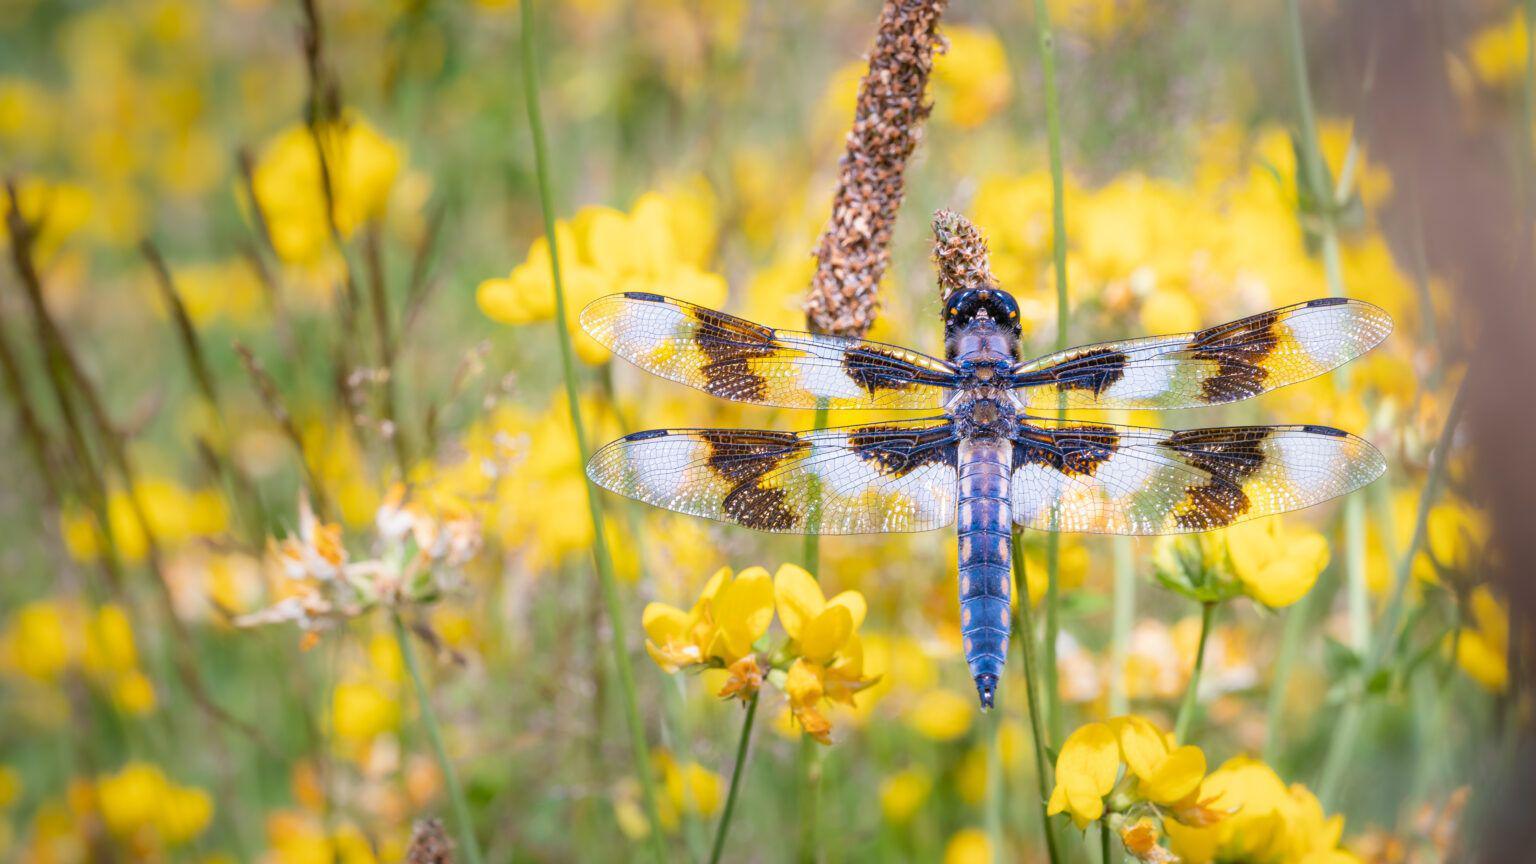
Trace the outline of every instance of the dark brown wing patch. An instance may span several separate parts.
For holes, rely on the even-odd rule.
[[[915,432],[908,427],[879,425],[868,425],[850,433],[846,445],[884,476],[899,478],[927,465],[946,465],[953,468],[956,464],[955,434],[952,428],[945,426]]]
[[[1232,524],[1248,512],[1251,502],[1243,488],[1244,482],[1262,469],[1266,460],[1264,443],[1272,431],[1270,427],[1255,426],[1235,429],[1198,429],[1175,432],[1161,445],[1181,455],[1189,464],[1210,474],[1211,481],[1187,486],[1186,501],[1175,510],[1175,520],[1179,527],[1194,530],[1204,530]]]
[[[1024,423],[1015,437],[1013,464],[1014,471],[1029,464],[1046,465],[1066,475],[1091,477],[1119,448],[1120,433],[1114,427],[1092,424],[1056,427],[1049,430]]]
[[[1042,384],[1053,384],[1062,391],[1079,390],[1091,391],[1095,396],[1102,395],[1108,388],[1123,378],[1129,358],[1125,353],[1110,347],[1089,349],[1069,356],[1058,364],[1020,377],[1016,384],[1024,386],[1036,386]]]
[[[767,381],[751,369],[750,361],[772,356],[780,350],[773,342],[773,331],[769,328],[701,307],[689,307],[686,312],[699,323],[699,328],[695,336],[695,342],[708,361],[699,368],[704,377],[702,388],[711,395],[739,401],[756,402],[762,399],[767,389]]]
[[[1216,361],[1217,373],[1201,381],[1202,395],[1208,403],[1216,404],[1249,398],[1265,391],[1269,372],[1262,363],[1279,345],[1280,335],[1276,329],[1280,312],[1271,311],[1233,322],[1198,331],[1191,340],[1189,351],[1192,359]]]

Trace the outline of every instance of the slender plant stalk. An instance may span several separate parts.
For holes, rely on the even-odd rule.
[[[1136,577],[1131,538],[1122,536],[1113,539],[1113,576],[1112,627],[1110,651],[1109,710],[1112,717],[1127,713],[1129,705],[1125,684],[1125,672],[1129,651],[1130,638],[1136,616]]]
[[[1100,820],[1100,864],[1110,864],[1111,856],[1111,830],[1107,818]]]
[[[422,676],[419,664],[410,635],[398,611],[391,615],[395,638],[412,681],[422,720],[444,778],[444,782],[459,830],[462,851],[468,864],[481,864],[483,859],[474,832],[467,804],[457,772],[447,752],[428,688]]]
[[[989,711],[983,722],[987,753],[984,822],[993,861],[998,862],[1005,860],[1004,849],[1005,838],[1003,828],[1004,792],[1003,774],[1004,764],[999,739],[1002,726],[1003,710]]]
[[[1035,0],[1034,6],[1037,36],[1043,69],[1049,158],[1052,182],[1053,256],[1057,303],[1056,351],[1067,348],[1069,308],[1066,256],[1065,199],[1060,113],[1060,95],[1056,78],[1054,34],[1045,0]],[[1056,656],[1056,645],[1059,628],[1059,537],[1053,532],[1047,539],[1047,584],[1043,665],[1047,723],[1053,740],[1061,739],[1063,721],[1060,702]]]
[[[726,800],[717,827],[709,860],[710,864],[716,864],[720,861],[737,802],[740,785],[749,751],[751,738],[760,697],[760,690],[752,696],[748,704],[739,737],[736,754]]]
[[[609,620],[614,658],[629,733],[634,768],[641,785],[643,803],[651,829],[649,836],[653,856],[658,863],[669,860],[662,837],[656,786],[652,771],[628,648],[623,602],[620,598],[596,489],[590,482],[586,484],[588,509],[593,531],[593,555]],[[533,0],[523,0],[521,7],[521,57],[526,108],[532,137],[537,178],[555,296],[555,322],[560,351],[565,391],[578,450],[583,465],[590,454],[578,398],[573,347],[567,319],[564,288],[561,275],[547,149],[540,105],[534,47]]]
[[[1369,682],[1384,665],[1391,646],[1395,643],[1415,556],[1425,540],[1429,513],[1446,473],[1450,447],[1463,412],[1466,387],[1464,381],[1458,388],[1435,448],[1416,513],[1414,528],[1409,544],[1397,560],[1392,591],[1368,650],[1360,676],[1361,682]],[[1319,798],[1326,809],[1333,809],[1344,771],[1353,752],[1362,721],[1364,691],[1360,697],[1348,702],[1325,757],[1317,788]]]
[[[1292,606],[1284,612],[1285,619],[1279,651],[1274,664],[1266,708],[1266,734],[1263,752],[1264,762],[1274,766],[1280,754],[1281,737],[1286,697],[1290,675],[1309,619],[1309,612],[1314,592],[1307,592]]]
[[[1197,709],[1199,685],[1202,673],[1212,623],[1217,604],[1207,602],[1202,604],[1200,633],[1195,661],[1183,700],[1177,717],[1174,734],[1175,741],[1182,744],[1187,741],[1189,728]]]
[[[1033,615],[1027,585],[1027,573],[1023,547],[1021,529],[1015,529],[1012,536],[1012,561],[1018,596],[1015,630],[1022,649],[1023,661],[1023,683],[1030,726],[1038,790],[1036,802],[1051,864],[1060,864],[1061,860],[1052,821],[1046,812],[1051,789],[1051,779],[1047,747],[1036,686],[1037,679],[1035,659]]]

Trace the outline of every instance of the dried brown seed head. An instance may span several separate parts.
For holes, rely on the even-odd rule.
[[[946,302],[954,292],[970,288],[998,288],[998,282],[990,270],[986,239],[979,229],[958,213],[943,208],[934,214],[933,229],[935,239],[934,260],[937,266],[941,303]]]

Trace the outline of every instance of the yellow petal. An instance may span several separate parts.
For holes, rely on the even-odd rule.
[[[828,601],[828,606],[845,606],[852,615],[852,625],[855,632],[862,625],[867,613],[867,602],[860,592],[850,590],[839,593]]]
[[[655,642],[664,644],[674,639],[683,639],[689,624],[689,615],[683,611],[667,604],[653,601],[645,607],[642,614],[642,626],[647,636]]]
[[[846,606],[829,606],[803,627],[800,645],[803,656],[814,662],[825,664],[830,661],[848,640],[853,631],[853,618]]]
[[[1157,767],[1150,777],[1143,777],[1140,788],[1148,799],[1161,804],[1171,804],[1183,799],[1198,788],[1205,774],[1206,762],[1203,752],[1197,746],[1185,745],[1174,750]]]
[[[1321,571],[1305,559],[1289,557],[1272,563],[1252,580],[1244,579],[1245,591],[1252,597],[1270,608],[1281,608],[1299,601],[1314,585]]]
[[[774,578],[774,593],[777,603],[780,620],[785,630],[793,639],[800,640],[805,624],[821,614],[826,605],[825,597],[815,579],[804,569],[795,565],[786,563],[779,568]]]
[[[721,587],[731,578],[732,572],[731,568],[727,566],[721,566],[709,579],[700,594],[700,603],[707,603],[713,600],[719,592]]]
[[[823,686],[820,668],[808,663],[803,659],[798,659],[790,668],[785,680],[784,691],[793,704],[803,706],[812,705],[821,700],[823,693]]]
[[[1067,794],[1068,807],[1074,823],[1080,830],[1085,828],[1091,822],[1101,817],[1105,809],[1102,797],[1068,789]]]
[[[766,571],[745,571],[721,590],[713,601],[714,621],[724,637],[729,656],[723,658],[729,663],[750,652],[752,644],[766,632],[772,620],[774,606],[772,585]]]
[[[1102,797],[1113,788],[1120,765],[1120,748],[1111,727],[1103,723],[1089,723],[1074,731],[1064,743],[1057,760],[1057,783],[1065,788],[1074,810],[1078,809],[1074,798]]]
[[[1118,738],[1122,755],[1130,771],[1143,781],[1150,778],[1167,756],[1169,749],[1162,734],[1153,723],[1140,716],[1131,715],[1112,719],[1108,722]]]

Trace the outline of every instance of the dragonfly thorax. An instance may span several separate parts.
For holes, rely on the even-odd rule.
[[[1011,400],[1002,396],[970,394],[960,400],[951,410],[961,437],[981,438],[1001,438],[1011,435],[1015,426],[1016,410]]]

